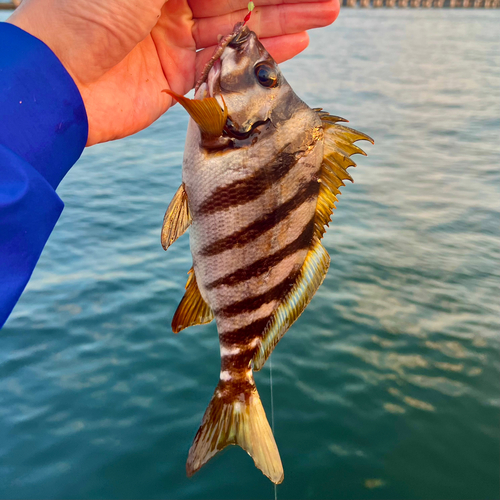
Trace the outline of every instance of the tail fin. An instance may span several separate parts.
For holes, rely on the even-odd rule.
[[[255,387],[250,394],[245,394],[240,398],[234,397],[229,400],[223,396],[218,386],[205,413],[200,427],[190,449],[186,466],[187,475],[191,476],[196,472],[218,452],[230,444],[236,444],[242,447],[253,459],[256,465],[273,483],[280,484],[284,478],[283,468],[277,447],[263,407],[259,396]]]

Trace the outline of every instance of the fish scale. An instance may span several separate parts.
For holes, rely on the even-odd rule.
[[[276,484],[283,480],[284,474],[278,450],[255,385],[252,371],[261,369],[272,350],[305,308],[324,279],[330,263],[329,255],[320,242],[345,179],[352,180],[345,168],[355,165],[350,156],[363,151],[352,144],[359,139],[372,141],[368,136],[338,124],[345,120],[308,107],[293,91],[255,34],[242,25],[237,25],[230,36],[224,38],[200,80],[194,101],[170,92],[191,114],[183,163],[183,183],[166,211],[162,233],[162,245],[166,248],[190,227],[190,243],[193,261],[184,295],[171,323],[174,332],[215,319],[219,336],[221,359],[220,379],[189,452],[186,468],[190,476],[228,444],[238,444],[252,456],[257,467]]]

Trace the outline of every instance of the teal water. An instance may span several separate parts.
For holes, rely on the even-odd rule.
[[[288,80],[304,101],[344,117],[377,141],[352,174],[356,183],[345,187],[325,242],[333,263],[323,286],[273,354],[275,433],[285,470],[285,482],[277,488],[278,499],[387,499],[486,500],[499,498],[500,432],[500,141],[500,10],[344,10],[334,26],[312,33],[310,49],[282,67]],[[58,189],[66,207],[24,295],[0,335],[0,498],[72,499],[157,498],[182,499],[273,499],[273,487],[242,450],[231,446],[190,479],[184,477],[187,452],[219,376],[219,347],[214,323],[173,334],[169,326],[191,265],[187,235],[165,253],[159,243],[163,212],[179,184],[187,116],[177,106],[146,131],[122,141],[89,148]],[[270,418],[269,366],[257,374],[257,385]]]

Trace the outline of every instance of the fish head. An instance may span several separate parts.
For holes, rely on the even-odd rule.
[[[208,74],[205,88],[210,97],[215,97],[222,108],[226,105],[228,112],[228,116],[225,129],[227,135],[236,139],[244,139],[249,137],[259,126],[277,119],[286,119],[288,114],[292,115],[294,107],[292,101],[296,100],[301,102],[295,94],[283,76],[277,64],[258,39],[256,34],[244,26],[225,48],[220,56],[214,63]]]

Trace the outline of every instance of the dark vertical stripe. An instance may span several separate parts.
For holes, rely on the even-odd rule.
[[[287,174],[299,159],[303,151],[292,153],[285,151],[291,144],[287,144],[271,161],[252,175],[215,190],[201,205],[197,211],[197,215],[204,215],[211,214],[226,210],[231,207],[244,204],[256,199],[276,182]]]
[[[256,320],[249,324],[243,327],[220,334],[220,342],[225,346],[238,347],[243,349],[257,337],[261,337],[264,330],[272,315],[270,315],[263,318]]]
[[[311,244],[314,228],[315,216],[313,216],[299,236],[293,241],[278,251],[271,255],[260,259],[245,267],[241,268],[210,283],[205,288],[212,289],[224,285],[229,286],[233,286],[269,271],[287,257],[302,249],[308,248]]]
[[[240,314],[257,310],[263,305],[275,300],[282,298],[294,285],[298,270],[295,270],[278,284],[265,292],[256,296],[248,297],[240,301],[228,305],[217,310],[216,314],[220,316],[229,317],[236,316]]]
[[[221,400],[224,404],[228,404],[237,401],[241,401],[241,397],[243,396],[245,401],[249,400],[248,399],[256,390],[255,386],[249,382],[245,380],[239,379],[240,380],[232,381],[234,380],[224,381],[220,380],[217,388],[218,388]]]
[[[208,245],[201,250],[201,255],[206,256],[213,256],[233,248],[240,248],[253,241],[265,232],[269,231],[285,219],[293,211],[306,202],[317,196],[319,192],[319,184],[316,179],[312,181],[302,184],[295,195],[290,199],[279,206],[273,211],[266,214],[246,227]]]
[[[247,352],[235,355],[229,356],[223,356],[221,363],[221,371],[228,371],[231,373],[235,371],[242,371],[246,372],[248,369],[256,351],[257,347],[250,349]]]

